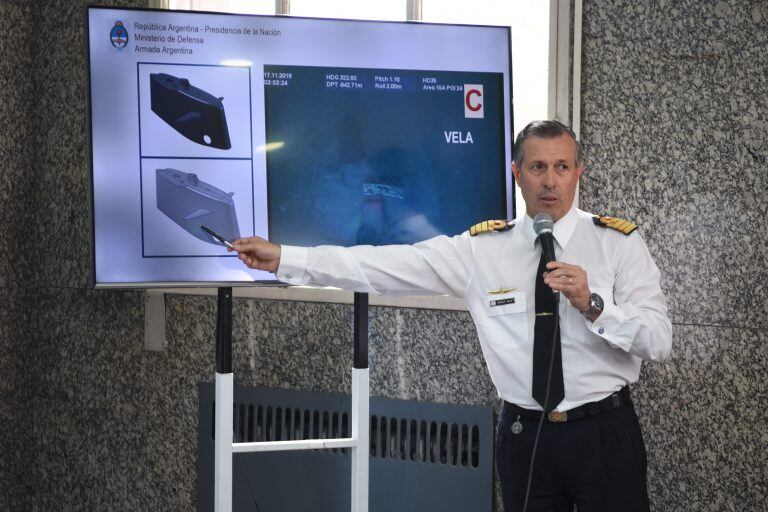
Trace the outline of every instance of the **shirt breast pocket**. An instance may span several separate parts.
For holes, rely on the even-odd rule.
[[[499,348],[517,347],[525,343],[529,337],[529,333],[526,292],[519,291],[503,294],[489,294],[484,297],[484,310],[487,316],[482,323],[495,335],[488,337],[489,343],[499,345]]]
[[[569,331],[569,335],[574,337],[578,342],[598,344],[603,342],[602,338],[598,335],[592,332],[589,328],[588,319],[579,311],[571,306],[566,309],[566,327]],[[605,304],[614,304],[614,296],[611,288],[590,287],[590,291],[601,296]]]

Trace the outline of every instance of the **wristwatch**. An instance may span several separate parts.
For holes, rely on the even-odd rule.
[[[588,309],[582,312],[590,321],[594,321],[602,312],[604,308],[604,302],[602,297],[596,293],[591,293],[589,298],[590,300]]]

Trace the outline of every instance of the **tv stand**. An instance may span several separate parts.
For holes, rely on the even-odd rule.
[[[369,417],[368,321],[368,293],[354,293],[354,339],[352,381],[351,437],[338,439],[315,439],[237,443],[233,442],[233,418],[234,390],[232,366],[232,287],[218,288],[216,337],[215,388],[215,472],[214,511],[219,512],[232,512],[232,464],[233,453],[341,448],[351,448],[351,512],[368,512],[370,424]]]

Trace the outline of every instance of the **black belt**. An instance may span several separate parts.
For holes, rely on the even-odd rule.
[[[599,401],[587,403],[570,410],[561,412],[555,411],[548,413],[546,417],[549,422],[563,422],[586,418],[614,408],[620,407],[624,405],[631,404],[631,400],[629,386],[625,386],[620,390]],[[521,416],[539,420],[543,411],[532,410],[523,408],[505,401],[504,404],[504,409]]]

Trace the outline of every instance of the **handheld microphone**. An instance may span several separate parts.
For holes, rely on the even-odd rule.
[[[548,213],[539,213],[534,217],[533,224],[533,228],[540,241],[546,262],[556,261],[554,248],[553,229],[553,219]]]
[[[553,229],[554,222],[550,214],[544,213],[539,213],[534,217],[533,224],[533,228],[541,244],[542,252],[547,263],[552,261],[556,261],[554,246]],[[556,303],[559,302],[559,292],[553,291]]]

